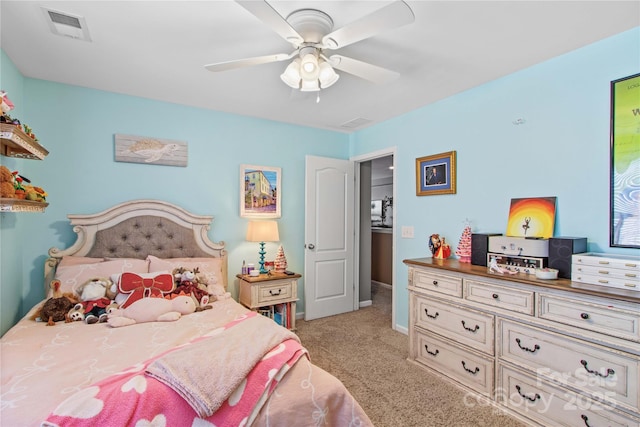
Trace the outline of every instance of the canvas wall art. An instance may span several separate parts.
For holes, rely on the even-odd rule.
[[[610,157],[611,161],[610,215],[610,246],[617,247],[640,248],[640,74],[628,77],[611,82],[611,116]]]
[[[555,224],[556,206],[556,197],[536,197],[534,198],[517,198],[511,199],[506,235],[513,237],[546,238],[553,237],[553,233]]]
[[[281,218],[281,168],[273,167],[246,165],[241,165],[240,176],[240,216],[246,218]]]
[[[187,163],[188,154],[186,142],[158,138],[119,134],[115,134],[115,160],[119,162],[126,162],[159,165],[164,165],[186,167]]]

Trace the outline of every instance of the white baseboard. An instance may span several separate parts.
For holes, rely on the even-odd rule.
[[[365,301],[360,301],[359,304],[359,308],[367,307],[372,305],[372,300],[367,300]]]
[[[396,324],[395,326],[395,330],[406,335],[408,335],[408,328],[403,326],[401,326]]]
[[[377,285],[388,289],[392,289],[392,285],[390,284],[385,283],[372,280],[372,284],[376,284]]]

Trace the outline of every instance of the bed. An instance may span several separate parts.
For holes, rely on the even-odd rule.
[[[173,204],[155,200],[136,200],[120,204],[97,214],[68,216],[77,236],[74,244],[65,249],[51,248],[45,264],[45,290],[48,295],[0,339],[1,369],[1,389],[0,424],[4,426],[115,425],[150,426],[233,426],[237,425],[330,426],[364,426],[372,425],[366,414],[338,379],[314,365],[294,334],[267,318],[245,308],[232,299],[227,292],[227,255],[224,242],[214,242],[207,237],[213,217],[193,214]],[[109,323],[57,322],[52,326],[33,320],[33,315],[51,294],[49,282],[59,280],[63,291],[70,291],[89,276],[118,278],[130,273],[149,278],[176,267],[198,268],[217,292],[204,310],[180,316],[177,320],[143,322],[116,328]]]

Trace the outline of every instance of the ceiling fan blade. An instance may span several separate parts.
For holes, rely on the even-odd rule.
[[[213,72],[219,72],[250,66],[259,65],[267,63],[282,61],[292,58],[297,52],[297,51],[291,54],[278,54],[255,57],[235,60],[211,64],[205,65],[206,69]]]
[[[323,37],[322,41],[324,49],[337,49],[376,35],[385,31],[400,27],[414,21],[415,17],[410,7],[403,1],[396,1],[337,30]]]
[[[236,0],[236,2],[267,25],[284,39],[296,46],[304,42],[303,37],[295,31],[283,17],[264,0],[257,1],[255,0]]]
[[[327,59],[329,59],[329,63],[336,69],[346,72],[353,75],[370,81],[377,84],[387,83],[398,78],[400,74],[394,71],[371,64],[347,57],[339,55],[333,55]]]

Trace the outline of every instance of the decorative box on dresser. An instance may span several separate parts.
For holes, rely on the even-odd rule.
[[[621,289],[607,288],[575,282],[567,279],[543,280],[521,273],[515,275],[490,273],[486,267],[450,260],[422,258],[403,260],[408,267],[409,300],[409,360],[470,392],[461,404],[480,404],[489,402],[528,424],[546,426],[636,426],[640,425],[640,293]]]

